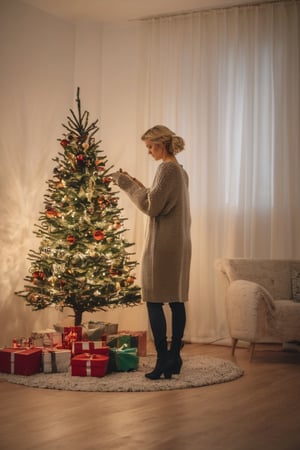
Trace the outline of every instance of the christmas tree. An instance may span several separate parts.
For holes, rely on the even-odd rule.
[[[113,166],[107,167],[108,160],[103,151],[98,148],[101,141],[96,142],[95,136],[98,130],[98,119],[90,124],[88,111],[81,112],[80,92],[78,87],[76,100],[77,106],[77,114],[71,109],[66,124],[62,124],[66,131],[59,141],[63,149],[54,160],[56,164],[53,171],[53,178],[47,181],[48,186],[44,199],[45,210],[40,213],[39,221],[34,232],[40,240],[39,251],[29,250],[28,257],[30,263],[29,274],[25,278],[26,284],[23,290],[15,293],[24,298],[34,311],[40,310],[54,304],[62,310],[66,307],[72,308],[75,316],[75,325],[81,325],[83,312],[93,312],[119,306],[133,306],[141,302],[140,287],[136,285],[134,272],[137,262],[131,259],[132,255],[128,250],[131,245],[125,238],[124,219],[121,215],[123,210],[118,206],[118,193],[113,190],[109,174]]]

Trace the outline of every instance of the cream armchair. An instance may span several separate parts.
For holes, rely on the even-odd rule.
[[[227,315],[230,334],[232,338],[232,354],[233,356],[238,340],[249,342],[250,346],[250,359],[252,359],[256,342],[277,342],[300,341],[300,261],[296,260],[249,259],[243,258],[224,258],[216,260],[216,269],[221,274],[225,287],[225,294]]]

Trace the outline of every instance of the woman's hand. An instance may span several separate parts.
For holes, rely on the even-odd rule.
[[[110,175],[113,180],[117,185],[118,183],[119,177],[122,175],[124,175],[139,186],[141,187],[145,187],[144,186],[140,181],[128,174],[128,172],[122,170],[122,169],[118,169],[120,170]]]
[[[110,175],[110,176],[115,184],[118,184],[118,180],[121,173],[121,171],[116,171],[118,172],[115,172],[111,174]]]

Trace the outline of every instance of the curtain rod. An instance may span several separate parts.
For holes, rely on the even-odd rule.
[[[200,13],[212,12],[216,11],[228,10],[238,8],[238,9],[262,6],[270,4],[294,3],[299,3],[300,0],[281,0],[261,1],[249,3],[233,5],[226,7],[207,8],[191,10],[187,11],[183,11],[175,13],[166,13],[158,15],[149,16],[143,17],[137,19],[133,19],[133,21],[146,21],[155,20],[163,18],[169,18],[173,17],[184,16]]]

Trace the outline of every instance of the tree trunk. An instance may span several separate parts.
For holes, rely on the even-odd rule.
[[[82,322],[82,317],[83,311],[81,310],[74,310],[75,316],[75,326],[80,326]]]

